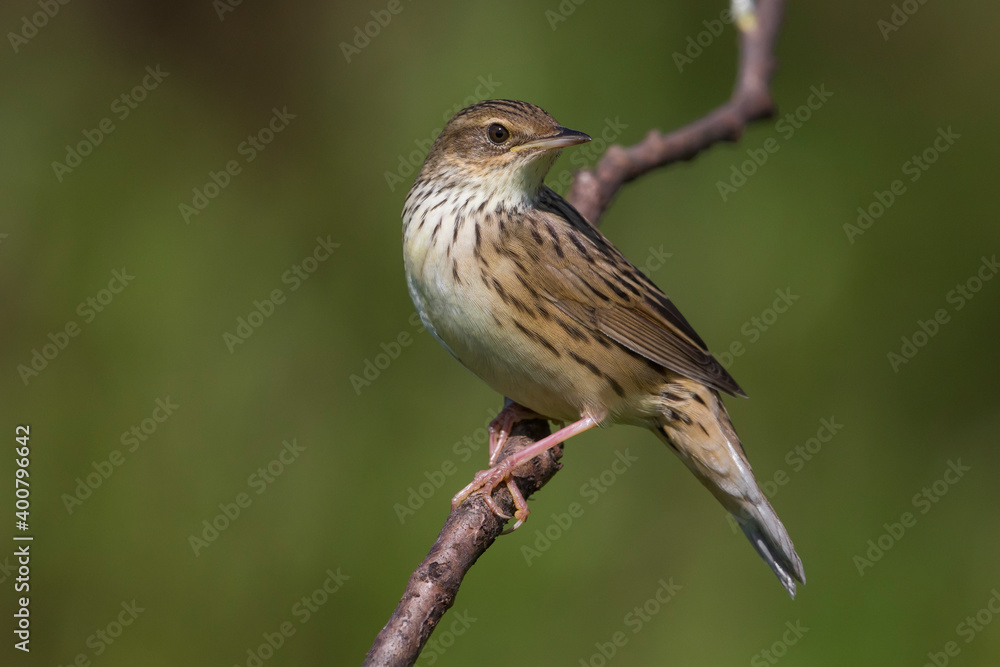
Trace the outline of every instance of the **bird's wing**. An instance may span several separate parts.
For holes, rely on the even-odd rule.
[[[551,244],[553,252],[545,252],[546,261],[536,262],[535,289],[544,294],[564,313],[582,325],[600,333],[638,354],[677,373],[736,396],[746,396],[738,384],[712,355],[703,341],[671,301],[568,203],[546,187],[539,207],[529,213],[528,224],[516,234],[531,235],[521,242],[526,246],[536,243]]]

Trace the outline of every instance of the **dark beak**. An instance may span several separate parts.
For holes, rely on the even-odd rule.
[[[557,132],[550,136],[537,139],[528,142],[511,148],[510,150],[514,152],[532,149],[546,150],[559,149],[591,141],[591,137],[585,133],[559,126],[557,126]]]

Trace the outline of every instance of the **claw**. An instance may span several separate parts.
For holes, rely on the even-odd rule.
[[[492,493],[495,488],[495,486],[488,490],[488,492],[483,495],[484,500],[492,512],[499,517],[505,520],[511,519],[512,517],[501,510],[501,509],[495,502],[492,496]]]
[[[514,517],[516,521],[512,527],[503,531],[501,534],[509,534],[515,531],[526,521],[530,511],[523,495],[512,478],[506,478],[507,487],[513,499],[515,507]]]

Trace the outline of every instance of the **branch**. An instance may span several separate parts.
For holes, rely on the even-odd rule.
[[[577,172],[567,199],[595,225],[622,185],[655,169],[682,160],[689,160],[716,143],[737,141],[749,123],[772,116],[774,109],[769,87],[775,64],[773,52],[783,11],[783,0],[760,0],[755,13],[736,17],[740,30],[740,56],[736,86],[730,100],[699,120],[666,135],[654,129],[641,142],[631,147],[611,146],[593,169]],[[499,536],[506,522],[491,512],[480,495],[473,495],[457,509],[452,510],[428,555],[411,576],[399,604],[376,639],[363,664],[367,666],[412,666],[440,619],[453,604],[465,574]],[[560,469],[561,445],[515,469],[514,478],[525,499],[540,489]],[[515,425],[500,460],[528,446],[549,434],[548,423],[542,420],[526,420]],[[499,486],[493,498],[507,514],[513,514],[513,501],[505,486]],[[734,4],[744,4],[747,0],[734,0]]]
[[[506,522],[488,508],[481,495],[476,494],[452,511],[428,555],[410,577],[401,600],[387,623],[377,637],[364,662],[364,666],[385,666],[400,667],[413,665],[430,635],[443,615],[453,604],[465,574],[501,533]],[[514,469],[514,479],[525,498],[539,490],[561,467],[562,446],[560,445]],[[518,422],[513,428],[499,459],[501,461],[549,434],[548,421],[535,419]],[[494,499],[505,513],[512,516],[515,504],[504,484],[494,492]]]
[[[759,0],[755,15],[736,21],[746,27],[740,31],[740,57],[738,74],[733,93],[728,101],[705,116],[666,135],[654,129],[640,142],[627,148],[617,145],[611,145],[593,169],[577,171],[567,197],[583,216],[595,226],[621,186],[658,168],[683,160],[689,160],[716,143],[737,141],[749,123],[773,116],[774,107],[769,87],[775,64],[773,53],[783,12],[783,0]]]

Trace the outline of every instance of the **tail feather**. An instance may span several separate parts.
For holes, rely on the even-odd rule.
[[[801,561],[786,530],[766,498],[763,498],[763,502],[739,514],[733,514],[741,528],[759,555],[770,567],[792,597],[796,595],[796,582],[805,583],[805,575]]]
[[[716,392],[693,381],[682,380],[669,385],[669,390],[663,392],[662,417],[657,421],[655,430],[733,516],[759,555],[770,567],[793,598],[796,592],[796,582],[805,584],[805,575],[801,561],[786,530],[755,479],[751,467],[720,398]]]

